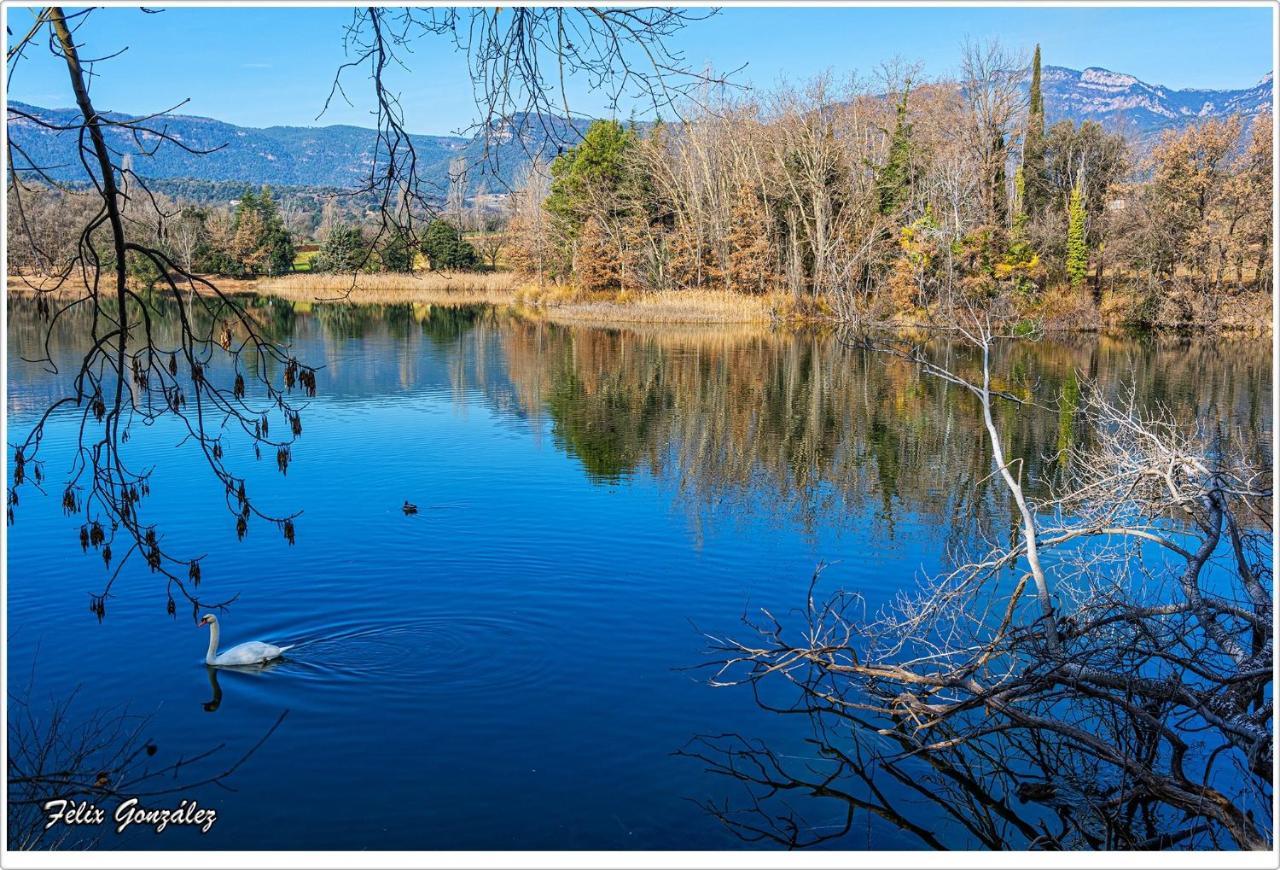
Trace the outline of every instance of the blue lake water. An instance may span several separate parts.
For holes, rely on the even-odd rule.
[[[156,766],[221,747],[183,773],[191,782],[226,769],[288,711],[280,726],[228,780],[149,799],[160,807],[190,797],[219,812],[208,835],[181,828],[104,835],[103,848],[326,849],[711,849],[749,846],[690,800],[736,800],[740,786],[675,753],[697,735],[731,732],[763,740],[782,755],[812,755],[803,722],[764,711],[747,690],[708,687],[706,636],[742,634],[739,618],[762,607],[781,615],[802,606],[816,565],[826,563],[819,590],[858,589],[873,608],[946,561],[947,545],[983,526],[1007,526],[1007,507],[993,484],[973,404],[899,361],[847,348],[829,334],[775,334],[738,328],[610,330],[536,323],[490,309],[316,307],[276,313],[300,360],[322,366],[286,476],[244,439],[226,438],[228,456],[266,510],[301,513],[293,546],[268,524],[252,522],[242,542],[209,470],[172,425],[135,426],[127,450],[137,464],[156,466],[144,512],[159,524],[168,551],[203,556],[203,596],[237,598],[221,617],[223,646],[254,638],[297,647],[263,673],[211,672],[202,664],[207,637],[182,602],[170,617],[164,585],[135,560],[115,584],[101,624],[86,605],[108,578],[99,555],[78,545],[79,519],[63,516],[57,496],[25,488],[8,539],[8,662],[11,691],[29,690],[34,711],[77,690],[71,718],[117,709],[144,716]],[[1008,383],[1051,405],[1072,371],[1114,388],[1135,380],[1143,400],[1165,403],[1182,415],[1214,415],[1270,446],[1270,349],[1267,342],[1082,338],[1009,347],[998,361]],[[21,438],[66,378],[22,362],[36,335],[29,310],[10,309],[9,441]],[[1001,421],[1035,482],[1049,473],[1058,440],[1076,436],[1069,414],[1038,410]],[[874,819],[831,846],[847,848],[919,848],[911,835]],[[76,433],[70,413],[58,417],[42,450],[47,479],[63,479]],[[792,799],[813,826],[840,825],[844,810],[798,793]],[[73,343],[66,335],[53,356],[69,362]]]

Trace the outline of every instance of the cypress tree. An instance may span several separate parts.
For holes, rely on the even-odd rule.
[[[882,215],[892,215],[900,208],[906,197],[910,179],[911,126],[907,119],[907,105],[910,85],[909,81],[896,108],[895,127],[891,138],[886,162],[881,168],[877,181],[879,190],[879,210]]]
[[[1041,89],[1041,51],[1037,43],[1033,59],[1029,98],[1027,129],[1024,139],[1022,172],[1023,194],[1022,211],[1029,216],[1036,216],[1043,210],[1047,196],[1047,188],[1045,168],[1045,123],[1043,99]]]

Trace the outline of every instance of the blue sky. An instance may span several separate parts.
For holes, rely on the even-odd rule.
[[[822,71],[871,73],[878,64],[896,57],[923,64],[927,76],[940,77],[954,73],[962,39],[998,37],[1006,46],[1028,50],[1039,41],[1045,63],[1079,68],[1100,66],[1171,87],[1238,88],[1254,84],[1272,68],[1272,9],[1268,7],[880,8],[791,8],[728,8],[712,19],[690,25],[674,42],[693,66],[729,69],[748,64],[738,78],[743,84],[767,87],[784,78],[797,82]],[[124,55],[98,64],[92,92],[99,107],[137,113],[156,111],[190,98],[184,112],[251,126],[335,123],[369,124],[367,93],[354,78],[353,107],[338,105],[317,121],[335,69],[343,61],[342,32],[351,11],[338,8],[172,8],[154,15],[118,6],[94,11],[79,33],[85,56],[103,56],[127,47]],[[420,41],[411,60],[412,75],[399,78],[410,130],[445,134],[466,126],[476,115],[462,61],[443,40]],[[54,108],[73,103],[65,70],[39,49],[23,61],[11,83],[11,98]],[[598,114],[603,105],[584,85],[570,83],[570,106],[577,113]],[[17,33],[31,20],[31,10],[8,6],[9,26]]]

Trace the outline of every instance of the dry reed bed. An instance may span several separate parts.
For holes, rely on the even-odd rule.
[[[512,273],[460,273],[435,272],[409,275],[384,274],[362,275],[291,275],[248,282],[251,292],[273,296],[296,302],[342,302],[359,304],[448,303],[462,304],[479,303],[508,304],[513,302],[518,283]]]
[[[547,300],[542,306],[548,318],[555,321],[598,324],[621,323],[689,324],[721,323],[738,324],[757,324],[770,322],[778,318],[781,307],[777,299],[771,297],[749,296],[722,291],[669,291],[642,295],[620,294],[612,298],[584,299],[569,298]]]

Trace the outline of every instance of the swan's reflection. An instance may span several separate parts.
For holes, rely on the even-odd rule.
[[[281,665],[285,662],[285,658],[278,658],[262,663],[245,666],[205,666],[212,694],[210,700],[202,704],[204,711],[212,713],[217,711],[222,703],[223,691],[219,681],[219,671],[258,676]]]

